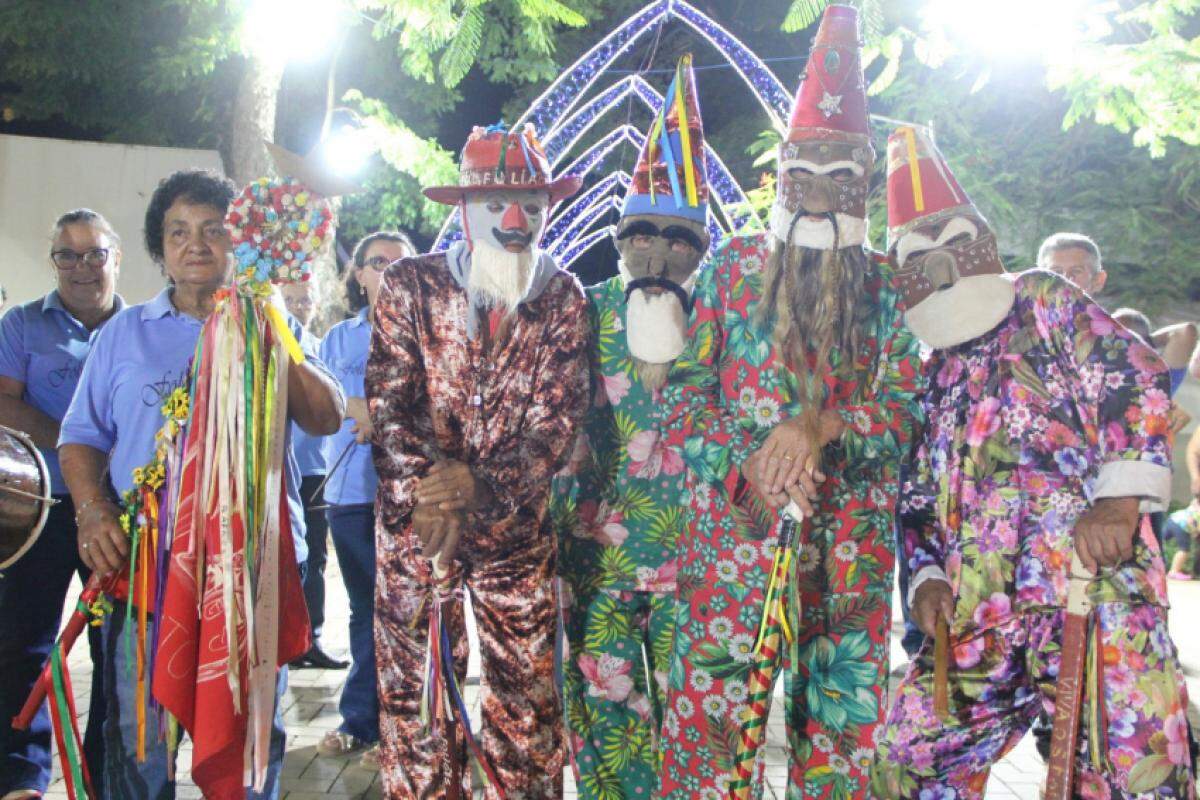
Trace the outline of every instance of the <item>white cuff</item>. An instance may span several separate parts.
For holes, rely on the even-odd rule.
[[[929,565],[924,567],[915,575],[910,579],[907,601],[911,608],[917,589],[924,583],[930,580],[939,580],[949,584],[948,577],[941,567],[934,565]]]
[[[1148,513],[1165,510],[1169,505],[1171,494],[1171,471],[1169,467],[1141,460],[1118,460],[1103,464],[1093,485],[1092,502],[1104,498],[1136,497],[1141,498],[1140,513]]]

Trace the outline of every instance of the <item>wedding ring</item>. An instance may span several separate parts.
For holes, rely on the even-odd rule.
[[[82,549],[87,550],[90,546],[90,542],[85,542],[81,544],[82,548]]]

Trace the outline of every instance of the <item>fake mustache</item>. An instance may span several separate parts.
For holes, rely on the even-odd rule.
[[[840,232],[836,213],[832,210],[813,215],[801,206],[795,213],[792,218],[788,233],[788,243],[790,243],[796,227],[801,219],[806,216],[819,216],[827,219],[832,227],[834,237],[834,245],[833,250],[840,250]]]
[[[497,242],[504,248],[513,243],[520,244],[523,249],[528,249],[532,241],[533,236],[532,232],[502,231],[496,228],[492,228],[492,233]]]
[[[631,281],[625,288],[625,302],[627,303],[632,293],[637,290],[651,288],[660,288],[671,292],[677,298],[685,312],[690,315],[692,308],[691,299],[683,287],[667,278],[659,276],[644,276]]]

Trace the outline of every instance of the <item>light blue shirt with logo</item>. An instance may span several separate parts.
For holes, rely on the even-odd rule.
[[[88,356],[100,331],[115,315],[90,331],[65,308],[58,291],[54,290],[44,297],[10,309],[0,321],[0,375],[24,383],[22,401],[57,421],[61,421],[66,413]],[[56,495],[67,495],[55,449],[39,448],[50,472],[51,492]],[[115,311],[119,313],[126,306],[121,296],[114,296]]]
[[[378,479],[374,468],[370,444],[355,444],[355,435],[350,431],[354,420],[347,418],[339,431],[325,439],[324,454],[329,475],[324,491],[325,502],[331,505],[374,504]],[[367,317],[368,311],[365,307],[357,315],[334,326],[326,335],[320,346],[321,358],[333,374],[348,398],[365,398],[364,379],[372,329]]]

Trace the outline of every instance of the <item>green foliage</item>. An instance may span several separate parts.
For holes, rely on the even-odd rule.
[[[456,87],[483,55],[488,58],[482,65],[487,73],[489,64],[496,60],[499,71],[489,74],[492,79],[519,80],[520,73],[513,66],[513,61],[524,61],[528,80],[539,80],[548,73],[553,75],[555,39],[559,26],[579,28],[588,23],[585,16],[559,0],[360,0],[359,7],[364,11],[382,13],[375,29],[379,39],[395,34],[404,69],[411,75],[430,83],[437,82],[447,88]]]

